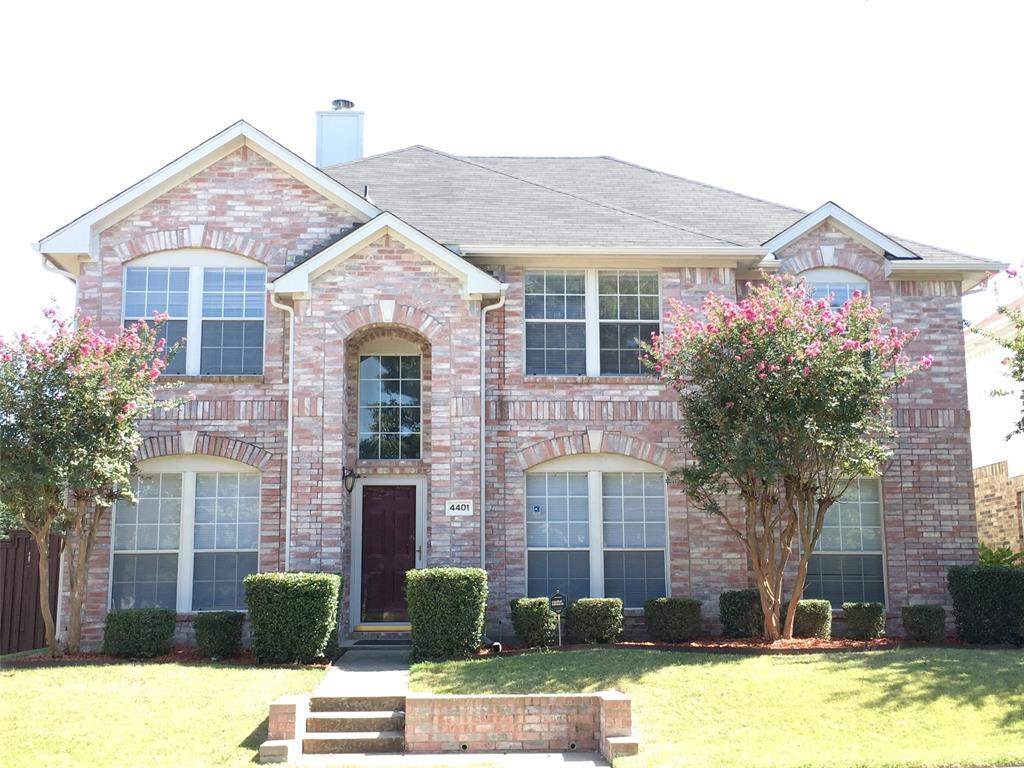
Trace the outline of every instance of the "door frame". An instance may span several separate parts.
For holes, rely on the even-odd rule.
[[[426,513],[427,479],[425,475],[415,474],[390,474],[386,475],[373,475],[357,478],[352,493],[352,500],[350,578],[350,627],[353,631],[357,625],[377,624],[385,628],[395,622],[364,622],[361,617],[363,490],[364,486],[395,486],[410,485],[416,487],[415,536],[416,555],[415,560],[415,568],[419,569],[425,567],[426,557]]]

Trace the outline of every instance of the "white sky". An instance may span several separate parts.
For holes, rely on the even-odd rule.
[[[0,12],[0,336],[37,326],[40,311],[52,295],[69,303],[67,281],[43,272],[30,244],[242,117],[306,158],[314,156],[314,112],[342,96],[366,111],[366,151],[370,154],[418,143],[463,154],[606,154],[809,210],[830,198],[881,230],[981,256],[1019,263],[1024,253],[1024,3],[849,0],[802,2],[613,3],[395,3],[291,2],[58,3],[6,2]],[[993,310],[990,298],[967,308],[973,318]]]

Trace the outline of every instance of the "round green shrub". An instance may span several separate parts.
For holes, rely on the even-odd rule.
[[[202,656],[214,659],[228,659],[235,658],[240,654],[242,647],[242,630],[245,614],[237,611],[199,612],[193,620],[198,650]]]
[[[929,604],[921,604],[917,605],[907,605],[902,608],[902,621],[906,640],[934,643],[939,643],[945,640],[946,635],[945,622],[946,612],[944,606]]]
[[[566,611],[567,621],[567,631],[570,641],[574,643],[611,643],[616,641],[623,632],[623,604],[620,598],[580,598],[573,602]]]
[[[811,599],[798,600],[794,621],[794,637],[810,637],[822,639],[830,639],[831,635],[832,613],[831,603],[827,600]]]
[[[885,634],[886,615],[884,606],[880,603],[874,602],[846,602],[842,604],[843,614],[846,624],[846,636],[852,639],[862,640],[879,638]]]
[[[336,631],[342,577],[338,574],[295,572],[267,572],[248,575],[243,581],[249,614],[253,655],[260,663],[307,663],[321,656]]]
[[[558,626],[558,616],[549,606],[548,599],[543,597],[531,598],[517,598],[511,601],[511,610],[513,627],[517,638],[523,644],[529,647],[538,647],[551,645],[556,635]]]
[[[166,654],[170,651],[173,640],[176,618],[175,612],[169,609],[151,608],[114,609],[106,615],[104,632],[103,651],[108,655],[125,658],[150,658]]]
[[[719,599],[720,616],[724,637],[757,637],[763,633],[764,621],[759,592],[756,588],[721,592]]]
[[[677,598],[663,597],[647,600],[644,605],[644,617],[649,636],[655,640],[675,643],[690,640],[698,636],[702,631],[701,612],[701,601],[693,598]]]
[[[1019,642],[1024,634],[1024,567],[1001,565],[965,565],[949,567],[947,574],[947,583],[953,602],[954,620],[958,637],[969,643],[994,644]]]
[[[406,575],[406,587],[412,639],[412,654],[414,659],[463,658],[474,655],[481,646],[488,589],[487,572],[478,568],[436,567],[409,570]]]

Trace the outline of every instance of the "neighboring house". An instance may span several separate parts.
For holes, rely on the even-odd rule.
[[[710,291],[732,297],[762,270],[800,273],[819,293],[867,290],[898,326],[921,328],[911,354],[933,353],[936,363],[898,393],[894,415],[901,433],[894,458],[881,480],[861,479],[829,518],[806,592],[832,600],[880,600],[894,617],[907,602],[946,602],[945,571],[950,564],[973,561],[977,550],[960,295],[1000,264],[885,235],[831,202],[807,213],[605,157],[461,157],[418,146],[361,159],[362,114],[339,110],[318,114],[318,169],[244,122],[238,122],[37,244],[47,260],[78,277],[78,306],[110,331],[159,310],[168,312],[167,336],[189,341],[170,367],[196,395],[193,403],[145,422],[137,507],[119,504],[95,547],[85,628],[87,638],[97,639],[108,607],[156,605],[177,608],[183,623],[195,610],[244,608],[241,578],[254,570],[322,569],[345,574],[342,636],[405,628],[404,570],[432,565],[485,566],[490,575],[488,632],[508,637],[510,598],[553,593],[622,597],[630,615],[638,616],[646,597],[696,595],[714,618],[719,592],[752,584],[744,549],[715,520],[696,510],[665,474],[680,462],[677,395],[641,370],[636,341],[657,329],[668,300],[696,304]]]
[[[1024,434],[1006,440],[1020,416],[1018,412],[1020,384],[1012,380],[1001,361],[1011,353],[993,340],[967,329],[965,333],[970,408],[972,416],[971,435],[979,540],[991,546],[1008,546],[1017,551],[1024,550]],[[1005,314],[995,314],[975,324],[972,328],[985,330],[1002,338],[1010,338],[1015,329]],[[1009,304],[1012,309],[1024,310],[1024,297]],[[993,395],[993,391],[1005,391],[1006,395]]]

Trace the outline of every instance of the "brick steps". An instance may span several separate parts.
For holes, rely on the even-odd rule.
[[[325,732],[306,735],[302,740],[303,754],[379,753],[401,753],[405,747],[404,731],[368,731],[366,732]]]
[[[387,731],[404,732],[405,712],[397,710],[320,712],[312,713],[307,717],[306,726],[307,733]]]
[[[310,698],[309,709],[310,713],[323,713],[383,711],[391,711],[398,710],[404,712],[405,706],[405,696],[383,695],[320,696],[315,695]]]
[[[390,695],[314,695],[309,700],[309,709],[305,716],[305,730],[301,737],[301,750],[303,754],[401,753],[405,751],[405,697]]]

